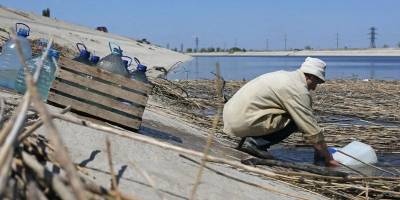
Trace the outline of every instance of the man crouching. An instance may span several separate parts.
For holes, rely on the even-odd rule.
[[[339,166],[338,162],[334,160],[328,151],[327,146],[324,140],[323,129],[318,126],[316,118],[312,110],[312,102],[310,91],[316,89],[317,85],[325,82],[325,72],[326,64],[322,60],[315,58],[308,57],[297,71],[279,71],[264,74],[248,82],[234,94],[230,100],[225,104],[223,112],[224,132],[230,135],[243,138],[238,146],[238,149],[256,157],[268,159],[272,157],[268,151],[269,147],[282,141],[296,131],[302,132],[304,140],[308,143],[313,145],[317,155],[324,158],[326,166]]]

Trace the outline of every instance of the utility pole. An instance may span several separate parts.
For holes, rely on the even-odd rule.
[[[269,48],[269,41],[267,37],[266,42],[266,49],[268,52]]]
[[[196,35],[195,42],[195,52],[198,52],[199,43],[199,39]]]
[[[237,38],[235,38],[234,41],[234,47],[237,47]]]
[[[338,50],[339,46],[339,33],[337,33],[336,36],[336,47]]]
[[[284,39],[284,49],[286,52],[287,48],[287,35],[285,32]]]
[[[180,48],[180,52],[183,52],[184,50],[183,42],[182,44],[181,42]]]
[[[370,30],[370,34],[369,32],[370,38],[370,48],[376,48],[375,42],[377,33],[376,32],[375,33],[376,29],[375,27],[371,27]]]
[[[170,47],[169,43],[167,43],[166,48],[169,49],[170,49]]]

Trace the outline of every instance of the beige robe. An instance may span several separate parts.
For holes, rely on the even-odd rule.
[[[323,141],[323,130],[318,125],[312,110],[312,101],[310,93],[307,88],[306,79],[303,72],[297,70],[295,71],[280,71],[264,74],[250,81],[237,91],[231,99],[225,104],[223,112],[224,132],[231,135],[240,137],[253,136],[260,136],[269,134],[283,129],[292,119],[303,134],[305,141],[312,144]]]

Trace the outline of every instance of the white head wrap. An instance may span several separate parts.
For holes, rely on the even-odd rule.
[[[307,57],[300,67],[300,71],[301,71],[304,73],[311,74],[317,77],[323,81],[325,82],[325,73],[326,63],[323,61],[317,58]]]

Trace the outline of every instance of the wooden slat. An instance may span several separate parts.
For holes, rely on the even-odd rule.
[[[59,73],[57,77],[64,80],[75,83],[104,93],[107,94],[134,102],[139,105],[146,106],[147,101],[147,97],[143,95],[137,93],[124,90],[116,86],[111,85],[96,81],[92,79],[75,74],[71,72],[60,69],[58,72]]]
[[[100,109],[95,106],[83,103],[83,102],[59,95],[54,93],[55,92],[50,92],[48,99],[48,101],[54,102],[63,105],[71,105],[72,108],[89,114],[95,116],[114,122],[122,125],[136,129],[140,129],[139,128],[141,121],[127,117],[102,109]]]
[[[135,116],[140,117],[142,116],[144,110],[143,107],[140,107],[130,106],[118,101],[111,98],[94,93],[81,88],[76,87],[60,82],[56,79],[53,83],[52,88],[55,90],[84,99],[88,99],[89,100],[108,107],[124,112]]]
[[[100,69],[100,68],[88,66],[78,62],[64,58],[63,57],[60,61],[59,66],[62,67],[81,72],[113,83],[132,89],[137,90],[146,94],[150,94],[152,87],[150,84],[146,84],[139,81],[129,79],[129,78]]]

